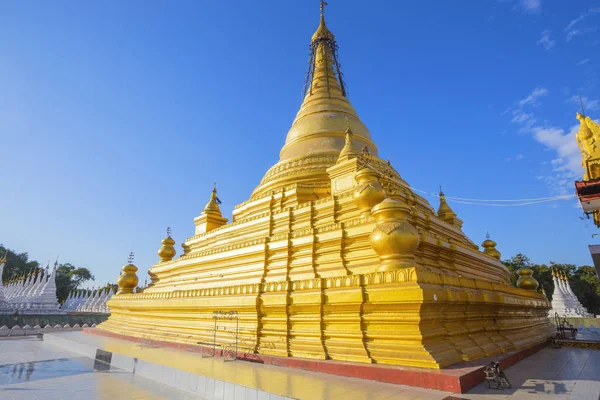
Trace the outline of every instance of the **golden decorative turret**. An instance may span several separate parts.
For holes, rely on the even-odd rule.
[[[227,223],[227,219],[222,216],[219,206],[221,202],[217,195],[217,189],[215,183],[209,201],[206,205],[200,216],[195,218],[194,220],[196,227],[196,234],[206,233]]]
[[[148,271],[148,275],[150,276],[151,282],[148,286],[149,287],[151,287],[155,285],[159,281],[157,275],[154,273],[153,273],[151,269],[149,270]]]
[[[371,209],[385,199],[386,196],[383,188],[378,180],[380,176],[379,173],[368,167],[360,170],[356,173],[355,178],[357,185],[353,193],[354,201],[365,217],[371,214]]]
[[[440,186],[439,196],[440,200],[439,207],[437,213],[438,217],[449,224],[454,225],[455,220],[456,218],[456,214],[450,207],[447,202],[444,194]]]
[[[345,138],[345,142],[344,146],[341,151],[338,158],[338,163],[344,160],[351,158],[357,157],[361,154],[354,145],[352,137],[353,133],[351,128],[348,124],[348,127],[345,133],[346,134]]]
[[[186,243],[185,242],[181,244],[181,246],[183,250],[183,255],[188,255],[191,250],[190,246]]]
[[[158,251],[158,255],[160,258],[160,262],[164,262],[172,260],[176,253],[174,246],[175,242],[171,237],[171,230],[170,226],[167,230],[167,237],[161,241],[162,245]]]
[[[406,220],[411,208],[402,201],[388,198],[382,201],[373,208],[372,214],[375,219],[377,224],[370,237],[370,242],[373,249],[379,256],[381,264],[377,271],[388,271],[402,268],[415,266],[415,252],[419,245],[419,235],[417,229]]]
[[[498,260],[502,259],[501,258],[501,254],[496,248],[497,243],[490,239],[490,236],[488,232],[486,235],[486,239],[482,244],[483,249],[484,247],[483,253],[489,256]]]
[[[138,283],[138,278],[136,274],[138,268],[133,264],[134,256],[132,251],[128,259],[128,264],[122,267],[122,272],[117,280],[117,284],[119,288],[117,295],[122,294],[132,294],[134,290]]]

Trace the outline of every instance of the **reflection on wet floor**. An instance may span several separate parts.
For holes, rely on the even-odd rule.
[[[112,352],[97,352],[94,358],[82,357],[78,354],[56,348],[38,340],[0,340],[0,400],[60,400],[64,399],[75,400],[104,399],[115,400],[119,399],[174,400],[190,400],[199,398],[192,394],[184,393],[178,389],[160,384],[107,364],[112,359]]]
[[[94,360],[84,357],[78,357],[74,358],[63,358],[4,365],[0,365],[0,385],[11,384],[53,378],[58,377],[75,375],[92,372],[95,370],[106,370],[108,365],[104,364],[104,369],[94,368]]]

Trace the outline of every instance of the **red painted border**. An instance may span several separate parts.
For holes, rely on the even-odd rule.
[[[464,393],[481,382],[485,379],[484,368],[492,360],[499,361],[502,369],[508,368],[545,347],[548,344],[544,342],[526,349],[468,362],[461,362],[439,370],[431,369],[403,367],[390,365],[366,364],[329,360],[318,360],[288,357],[282,357],[258,354],[250,354],[238,353],[238,359],[290,368],[294,368],[337,375],[426,388],[458,393]],[[202,351],[203,346],[169,342],[122,335],[94,328],[84,328],[83,332],[97,335],[110,337],[162,347],[198,352]],[[222,356],[222,351],[217,350],[217,355]]]

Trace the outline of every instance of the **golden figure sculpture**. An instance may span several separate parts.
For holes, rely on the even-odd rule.
[[[576,135],[576,137],[582,156],[582,165],[584,169],[584,181],[600,178],[600,125],[587,116],[577,113],[576,116],[580,123],[580,128]]]
[[[529,347],[545,341],[553,331],[547,317],[550,304],[541,293],[508,285],[510,274],[500,261],[495,242],[484,242],[484,252],[461,231],[462,222],[448,206],[446,197],[440,199],[440,212],[436,213],[426,199],[414,192],[390,163],[382,160],[368,130],[349,101],[339,65],[336,39],[325,23],[322,2],[319,26],[311,40],[311,52],[304,99],[289,131],[278,162],[267,171],[247,201],[235,206],[230,223],[221,214],[215,186],[207,205],[195,220],[195,234],[184,241],[184,253],[168,262],[162,260],[150,268],[152,285],[138,294],[122,291],[110,300],[111,317],[99,329],[130,336],[192,344],[213,341],[213,312],[237,311],[239,318],[239,337],[245,353],[438,368],[458,362]],[[231,334],[216,332],[217,345],[231,343]]]

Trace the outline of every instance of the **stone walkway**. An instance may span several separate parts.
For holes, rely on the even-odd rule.
[[[502,399],[519,400],[598,400],[600,396],[600,350],[564,347],[560,349],[547,348],[505,370],[506,374],[514,389],[496,390],[487,388],[487,384],[483,383],[472,389],[466,394],[454,395],[458,398],[473,400],[498,400]]]
[[[254,382],[259,382],[263,385],[284,388],[291,398],[316,400],[321,399],[347,400],[360,399],[415,400],[419,399],[440,400],[498,400],[502,399],[521,400],[596,400],[600,398],[600,351],[596,350],[565,347],[561,349],[546,348],[505,371],[514,389],[500,390],[488,389],[484,382],[465,394],[456,394],[298,370],[243,362],[224,363],[220,358],[201,359],[217,367],[226,365],[241,373],[252,368]],[[107,370],[104,364],[95,362],[92,358],[53,346],[48,342],[22,338],[10,340],[0,340],[0,399],[12,400],[105,399],[115,400],[124,399],[209,399],[198,394],[200,382],[207,384],[208,379],[196,378],[194,387],[188,382],[174,382],[171,387],[112,366]],[[241,392],[228,390],[223,386],[221,398],[240,400],[279,400],[283,397],[258,390]],[[169,349],[149,349],[145,351],[159,351],[162,357],[176,357],[179,361],[188,362],[187,358],[196,355]],[[116,351],[119,343],[115,342],[110,350]]]
[[[94,360],[51,347],[43,342],[35,339],[20,338],[19,340],[0,340],[0,400],[87,400],[96,399],[100,400],[137,399],[159,400],[168,399],[184,400],[201,398],[155,382],[128,372],[117,369],[103,370],[102,365],[95,365]]]

